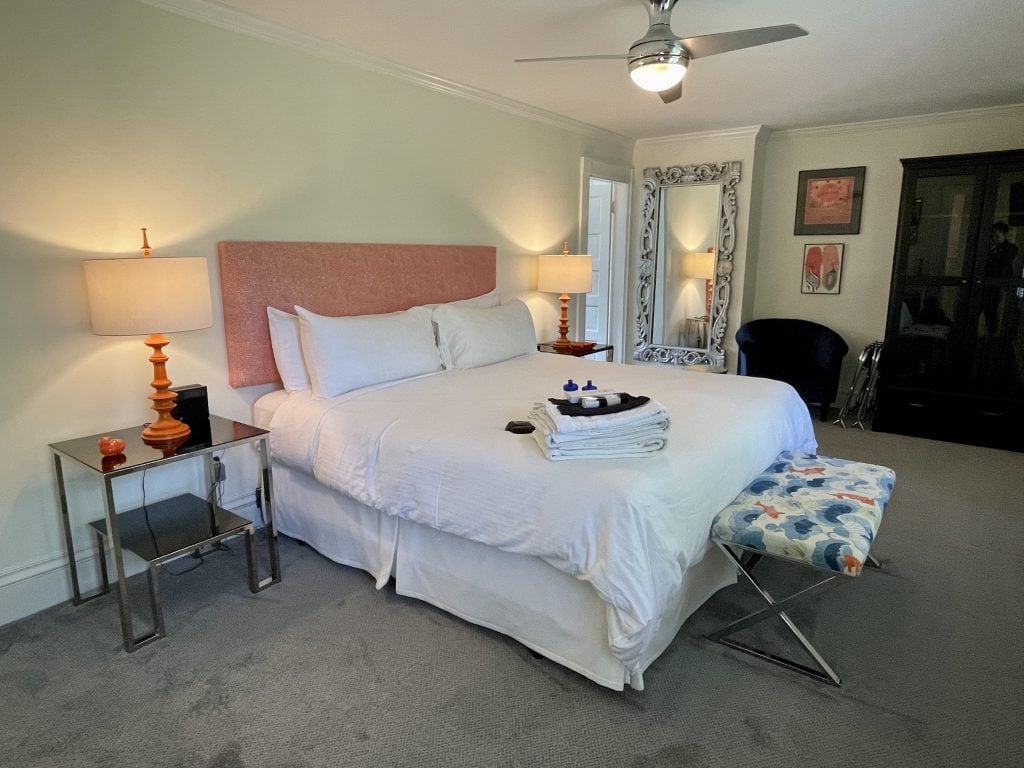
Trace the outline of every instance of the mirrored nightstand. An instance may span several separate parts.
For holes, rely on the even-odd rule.
[[[281,575],[272,497],[272,477],[269,459],[268,432],[249,425],[211,415],[207,426],[194,427],[188,442],[176,447],[160,448],[148,445],[141,440],[142,425],[103,434],[126,442],[123,452],[114,456],[104,456],[98,449],[99,434],[51,444],[75,606],[101,596],[110,591],[106,553],[114,564],[124,648],[128,653],[165,635],[156,568],[159,564],[235,536],[245,536],[249,588],[254,593],[280,581]],[[116,478],[185,460],[203,459],[209,488],[213,488],[215,477],[213,453],[241,444],[255,444],[259,451],[262,504],[269,558],[269,576],[259,579],[254,523],[193,494],[184,494],[125,511],[116,510],[112,484]],[[89,523],[98,545],[101,585],[94,594],[82,596],[71,529],[63,467],[65,459],[101,476],[103,491],[104,517]],[[124,550],[130,551],[146,562],[153,630],[137,636],[134,631],[124,565]]]

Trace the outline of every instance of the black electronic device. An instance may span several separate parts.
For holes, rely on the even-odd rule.
[[[204,385],[193,384],[170,388],[177,396],[175,406],[171,415],[189,426],[191,433],[187,445],[199,446],[210,442],[210,431],[207,389]]]
[[[533,432],[535,428],[531,422],[527,421],[518,421],[514,420],[508,422],[504,430],[517,434],[528,434]]]

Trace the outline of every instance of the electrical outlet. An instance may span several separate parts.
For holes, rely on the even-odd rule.
[[[222,483],[226,478],[226,467],[222,461],[218,458],[214,456],[213,463],[213,474],[215,483]]]

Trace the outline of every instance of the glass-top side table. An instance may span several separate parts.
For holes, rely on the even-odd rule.
[[[106,558],[108,550],[116,570],[119,608],[125,651],[131,651],[165,636],[156,571],[158,564],[233,536],[245,535],[249,588],[254,593],[280,581],[281,575],[273,502],[272,475],[269,460],[269,432],[247,424],[211,415],[208,424],[194,425],[188,441],[180,446],[163,448],[149,446],[141,440],[142,425],[51,444],[66,547],[73,590],[72,604],[79,605],[110,592]],[[260,464],[262,501],[269,558],[269,575],[261,580],[255,548],[255,525],[250,521],[193,494],[184,494],[126,511],[116,511],[112,486],[115,478],[183,460],[203,457],[208,489],[215,484],[214,452],[247,443],[257,445]],[[78,576],[62,462],[67,459],[101,476],[103,487],[104,517],[88,523],[96,537],[102,586],[94,593],[83,597]],[[146,562],[153,627],[151,632],[135,636],[124,567],[123,549],[131,551]],[[101,436],[124,439],[125,447],[121,454],[105,457],[97,447]]]
[[[605,353],[607,363],[611,362],[614,351],[614,346],[609,344],[596,344],[592,347],[587,349],[576,349],[563,351],[556,349],[553,342],[542,342],[537,344],[537,350],[544,353],[569,355],[577,357],[586,357],[598,353]]]

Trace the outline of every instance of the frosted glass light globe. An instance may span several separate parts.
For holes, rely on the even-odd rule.
[[[669,63],[655,62],[638,67],[630,71],[630,76],[636,85],[645,90],[653,92],[658,92],[666,90],[675,86],[682,80],[688,68],[682,63]]]

